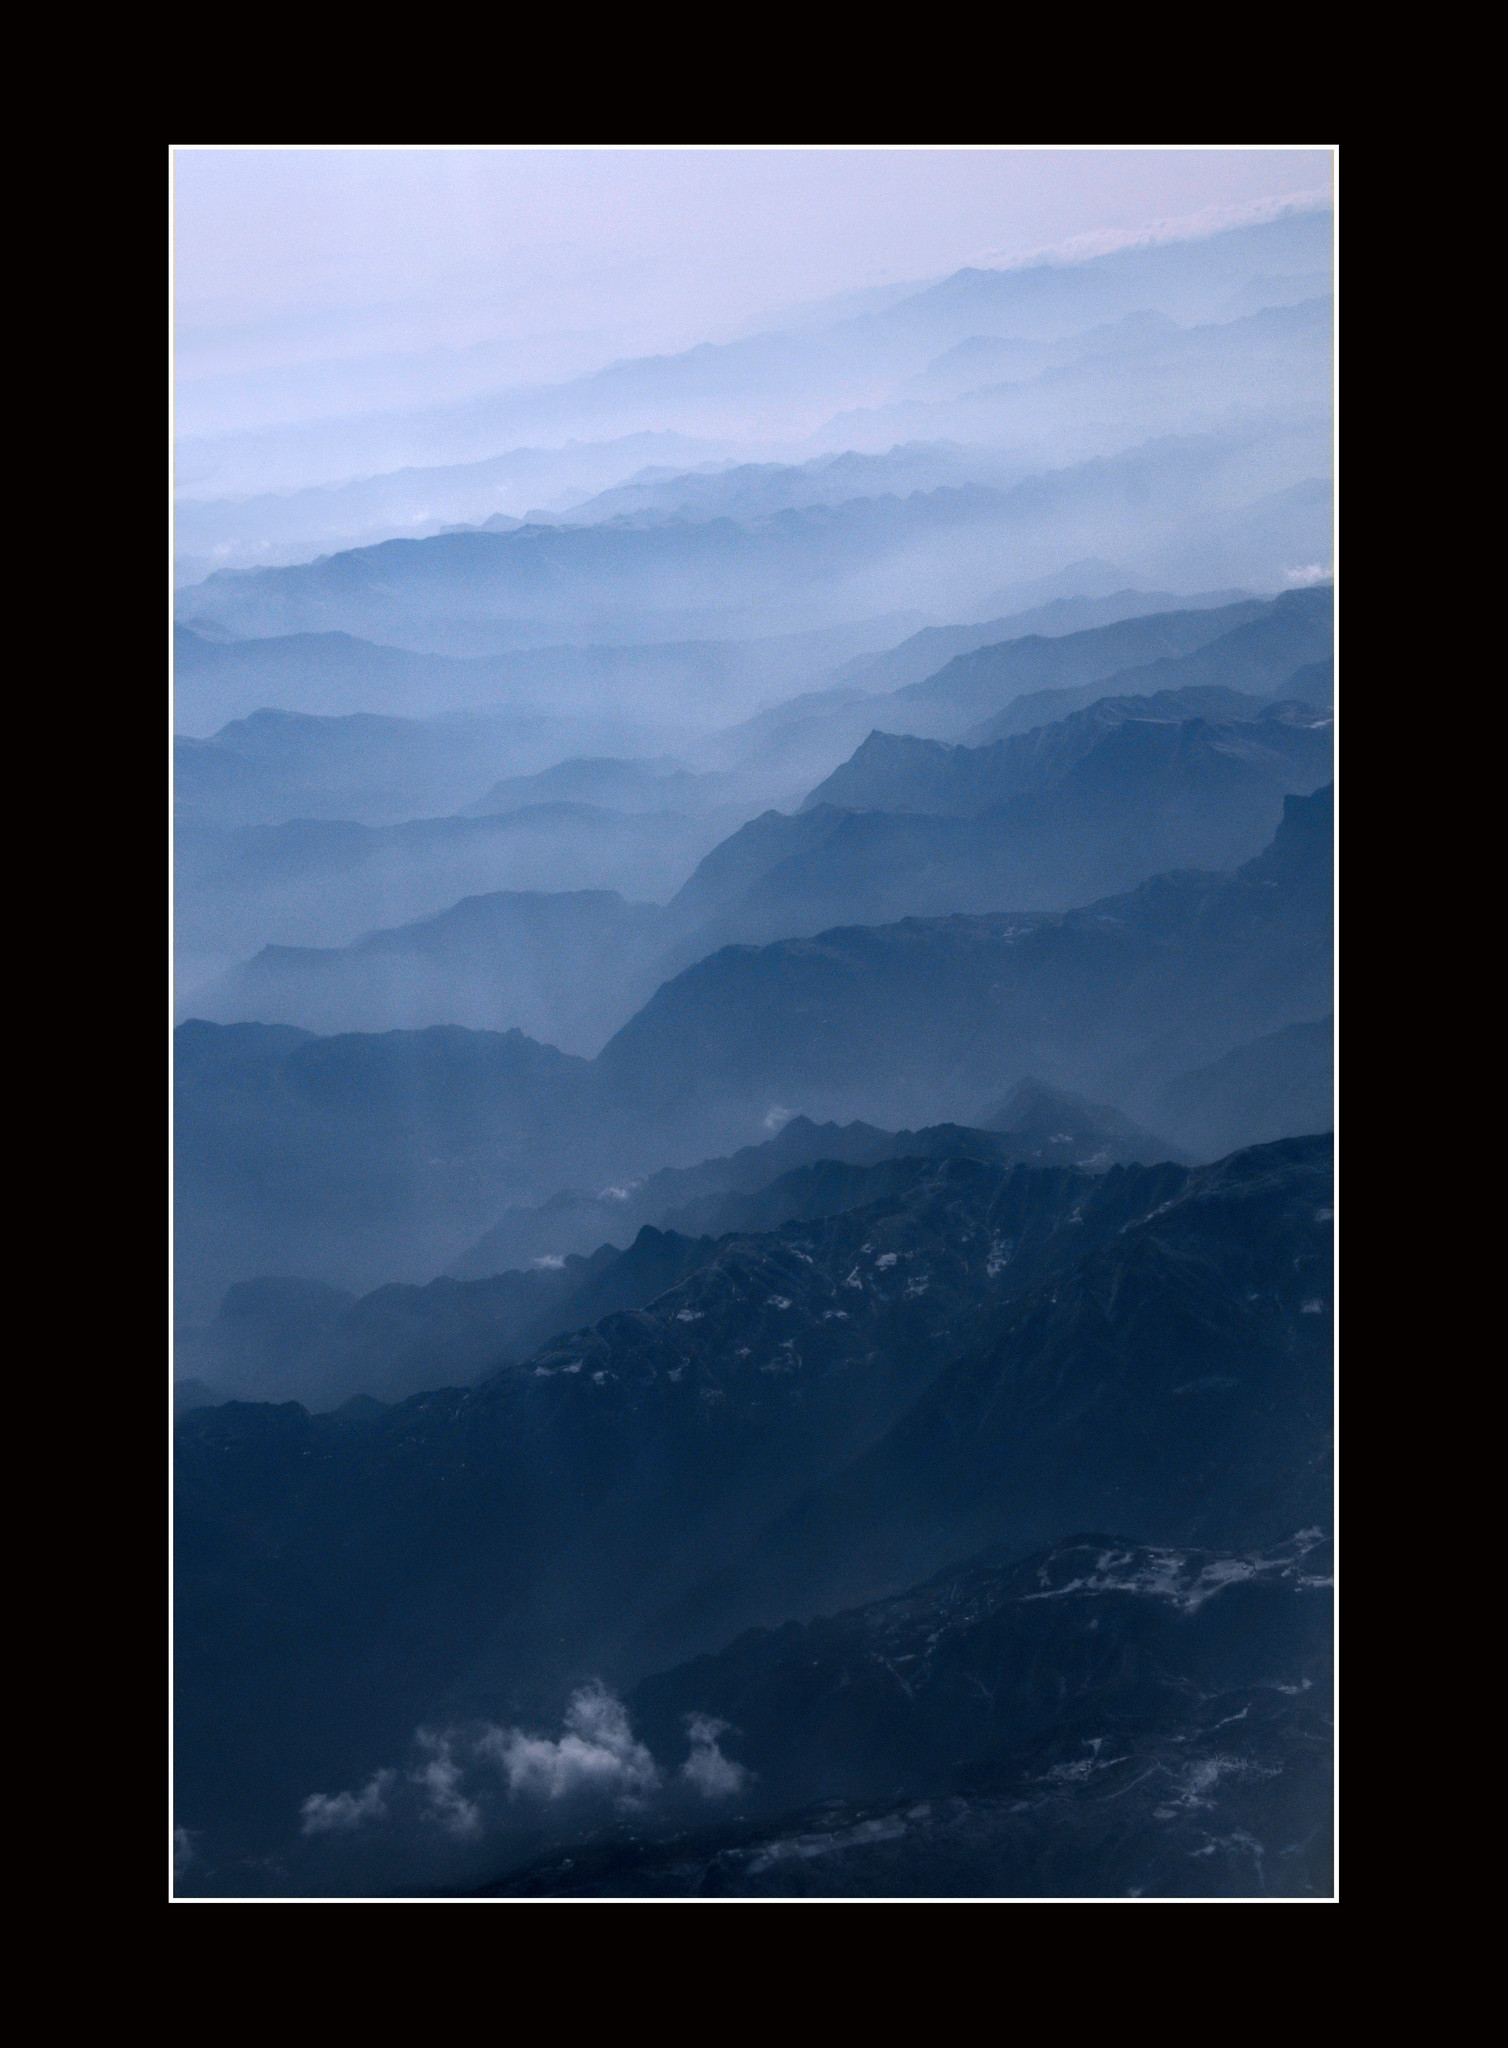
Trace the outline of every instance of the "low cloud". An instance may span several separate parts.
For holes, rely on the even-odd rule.
[[[1018,255],[998,250],[986,252],[971,259],[975,267],[1011,270],[1048,265],[1073,265],[1123,251],[1185,241],[1199,240],[1240,228],[1267,224],[1293,215],[1329,210],[1334,204],[1331,189],[1322,187],[1303,192],[1225,204],[1211,204],[1189,215],[1164,218],[1136,226],[1092,231]]]
[[[686,1726],[691,1743],[691,1752],[680,1773],[682,1779],[705,1799],[714,1800],[735,1796],[752,1781],[752,1773],[723,1754],[719,1745],[719,1737],[729,1731],[729,1723],[702,1715],[687,1716]]]
[[[370,1823],[384,1820],[389,1816],[386,1795],[397,1774],[390,1770],[378,1771],[359,1794],[345,1791],[333,1795],[312,1794],[301,1805],[301,1833],[306,1836],[352,1832]]]
[[[481,1812],[477,1801],[466,1797],[461,1789],[466,1775],[465,1765],[455,1757],[456,1739],[453,1735],[421,1730],[415,1739],[426,1761],[410,1773],[410,1782],[418,1786],[424,1795],[427,1816],[445,1828],[450,1834],[463,1838],[480,1834],[482,1826]]]
[[[478,1755],[494,1760],[505,1777],[510,1798],[557,1801],[581,1794],[607,1795],[621,1805],[640,1805],[660,1788],[661,1774],[650,1751],[634,1738],[624,1705],[604,1689],[594,1685],[576,1693],[565,1716],[565,1732],[558,1740],[525,1734],[521,1729],[490,1729],[477,1744]]]
[[[753,1773],[724,1754],[719,1739],[729,1732],[728,1723],[700,1713],[685,1717],[690,1753],[678,1769],[663,1768],[633,1730],[625,1704],[599,1682],[580,1688],[571,1698],[558,1735],[486,1723],[416,1732],[414,1756],[405,1770],[380,1769],[360,1790],[310,1794],[299,1810],[303,1837],[349,1837],[366,1828],[387,1823],[437,1829],[458,1843],[475,1842],[521,1818],[522,1812],[571,1811],[579,1825],[592,1808],[643,1815],[656,1806],[732,1799],[753,1782]]]

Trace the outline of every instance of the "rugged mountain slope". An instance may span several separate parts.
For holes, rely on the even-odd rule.
[[[1198,719],[1219,730],[1250,723],[1259,729],[1249,734],[1225,733],[1226,744],[1243,746],[1248,758],[1260,760],[1265,746],[1286,755],[1293,744],[1280,727],[1321,727],[1322,717],[1298,702],[1274,703],[1217,687],[1098,699],[1085,709],[1021,735],[974,747],[873,731],[851,759],[810,793],[801,807],[902,812],[936,816],[973,817],[1027,791],[1049,787],[1089,754],[1117,725],[1136,721],[1183,723]],[[1280,779],[1287,764],[1274,764]]]
[[[1111,680],[1154,658],[1220,638],[1236,624],[1261,618],[1274,600],[1250,599],[1215,605],[1188,599],[1159,614],[1137,614],[1119,622],[1054,634],[1043,630],[972,646],[968,653],[945,660],[934,672],[881,695],[850,685],[793,699],[724,735],[722,758],[770,778],[781,777],[807,789],[841,765],[872,731],[958,741],[987,714],[1012,722],[1014,703],[1040,707],[1022,723],[1003,722],[1001,732],[1025,731],[1080,709],[1103,695],[1136,693],[1142,686],[1130,680],[1118,689]],[[920,634],[896,652],[917,648],[919,660],[935,644]]]
[[[823,1161],[865,1166],[891,1156],[897,1142],[895,1135],[863,1123],[817,1125],[799,1114],[784,1121],[774,1138],[740,1148],[736,1153],[682,1168],[663,1168],[645,1178],[590,1194],[577,1190],[561,1190],[540,1206],[513,1206],[447,1269],[456,1278],[477,1278],[536,1260],[591,1250],[601,1243],[628,1243],[646,1223],[664,1226],[670,1213],[685,1213],[692,1204],[713,1203],[726,1194],[753,1194],[797,1168]]]
[[[232,1287],[209,1326],[177,1334],[176,1365],[215,1401],[299,1402],[315,1412],[336,1409],[358,1397],[390,1403],[437,1387],[464,1386],[526,1354],[561,1326],[644,1305],[712,1254],[712,1244],[645,1227],[624,1252],[605,1244],[590,1257],[569,1256],[553,1263],[467,1281],[444,1277],[422,1286],[392,1283],[356,1300],[348,1293],[303,1281],[266,1278]]]
[[[306,1280],[265,1277],[231,1287],[210,1325],[177,1333],[176,1370],[202,1400],[298,1401],[315,1410],[333,1409],[358,1397],[390,1401],[438,1387],[464,1385],[527,1353],[555,1330],[647,1302],[713,1256],[717,1240],[833,1215],[908,1190],[916,1179],[916,1161],[958,1158],[990,1163],[1072,1166],[1099,1173],[1112,1164],[1177,1158],[1176,1149],[1110,1110],[1034,1083],[1022,1084],[1000,1108],[989,1131],[952,1126],[890,1135],[860,1124],[820,1129],[803,1118],[769,1144],[687,1170],[667,1170],[600,1200],[563,1195],[533,1211],[514,1212],[457,1262],[452,1274],[423,1286],[393,1283],[356,1300],[349,1292]]]
[[[747,1558],[652,1624],[646,1645],[672,1644],[708,1613],[729,1621],[764,1622],[861,1597],[876,1585],[900,1586],[985,1542],[1007,1540],[1024,1550],[1069,1530],[1113,1523],[1130,1537],[1231,1548],[1276,1542],[1311,1524],[1326,1525],[1329,1507],[1331,1236],[1329,1140],[1316,1137],[1256,1148],[1192,1173],[1160,1209],[1089,1250],[1075,1268],[1005,1308],[985,1339],[946,1366],[882,1441],[763,1532]]]
[[[301,1800],[316,1787],[356,1783],[403,1753],[413,1729],[482,1713],[538,1716],[590,1671],[619,1684],[755,1623],[881,1595],[990,1542],[1019,1558],[1087,1528],[1116,1527],[1123,1543],[1247,1553],[1321,1522],[1328,1504],[1328,1160],[1323,1142],[1290,1141],[1203,1169],[1115,1168],[1098,1177],[953,1160],[915,1163],[911,1184],[869,1208],[728,1242],[659,1302],[559,1340],[476,1391],[422,1397],[361,1424],[291,1408],[196,1409],[180,1421],[180,1811],[223,1858],[286,1838]],[[796,1711],[777,1644],[644,1691],[640,1711],[669,1724],[687,1710],[716,1715],[726,1693],[769,1705],[765,1732]],[[772,1781],[772,1799],[873,1795],[864,1769],[834,1787],[819,1710]],[[1003,1748],[1006,1782],[1036,1735],[1031,1698],[1056,1695],[1059,1672],[1047,1670],[976,1727],[975,1762]],[[1090,1716],[1116,1704],[1095,1688],[1133,1671],[1137,1652],[1098,1661],[1081,1629],[1055,1653]],[[1264,1573],[1184,1558],[1146,1561],[1164,1594]],[[924,1775],[948,1741],[926,1701],[901,1743]],[[845,1630],[817,1642],[816,1690],[838,1688]],[[1081,1567],[1061,1553],[1048,1575],[1068,1595]],[[1093,1571],[1137,1580],[1141,1564],[1119,1556]],[[989,1596],[1022,1617],[1021,1586]],[[967,1793],[957,1776],[926,1791]]]
[[[1017,1564],[987,1556],[897,1598],[822,1621],[747,1634],[726,1651],[643,1683],[631,1699],[633,1728],[667,1765],[688,1749],[686,1727],[716,1727],[731,1820],[673,1831],[618,1825],[484,1888],[512,1896],[1090,1896],[1171,1897],[1324,1896],[1331,1889],[1328,1546],[1315,1530],[1277,1547],[1232,1555],[1083,1538]]]
[[[1168,1141],[1140,1127],[1109,1105],[1092,1103],[1069,1091],[1049,1087],[1029,1076],[981,1114],[982,1129],[1009,1137],[1013,1148],[1010,1158],[1022,1164],[1069,1164],[1091,1171],[1112,1165],[1179,1157]]]

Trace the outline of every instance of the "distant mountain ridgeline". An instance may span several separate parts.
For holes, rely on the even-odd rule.
[[[1328,401],[1328,318],[1314,306],[1330,292],[1332,214],[1317,208],[1188,240],[1127,249],[1082,260],[963,271],[925,287],[897,287],[862,307],[835,304],[755,336],[622,363],[565,382],[186,441],[180,448],[180,477],[193,482],[180,546],[191,555],[295,540],[327,548],[376,525],[479,518],[574,502],[632,478],[640,495],[614,496],[588,517],[703,508],[686,473],[707,464],[768,461],[801,439],[818,461],[790,463],[785,503],[821,498],[824,462],[942,436],[994,452],[1110,452],[1132,437],[1236,406],[1288,416]],[[889,488],[916,488],[916,459]]]
[[[283,1026],[187,1024],[179,1029],[179,1272],[190,1317],[208,1312],[232,1281],[282,1272],[353,1288],[426,1278],[445,1268],[510,1205],[543,1201],[564,1184],[617,1185],[666,1164],[689,1163],[746,1143],[788,1113],[889,1127],[975,1122],[1002,1090],[1028,1074],[1123,1108],[1155,1127],[1158,1089],[1265,1035],[1330,1013],[1330,806],[1327,792],[1289,800],[1273,846],[1234,874],[1172,873],[1082,911],[915,920],[715,953],[664,986],[592,1062],[523,1037],[450,1029],[320,1038]]]
[[[709,758],[699,781],[682,762],[657,754],[655,728],[644,719],[670,687],[714,696],[740,674],[758,674],[764,687],[821,673],[848,636],[820,635],[715,646],[534,650],[489,661],[448,660],[326,634],[243,641],[211,640],[177,628],[179,715],[216,704],[247,709],[208,739],[177,738],[175,803],[181,825],[224,829],[311,819],[372,824],[563,798],[632,809],[702,809],[713,794],[708,769],[721,771],[728,801],[757,789],[797,793],[842,759],[875,723],[910,732],[919,716],[918,699],[895,697],[893,679],[932,675],[957,649],[1020,639],[1030,668],[1004,667],[1000,705],[1034,676],[1098,681],[1176,640],[1202,645],[1202,629],[1188,617],[1152,636],[1090,638],[1093,627],[1180,606],[1182,613],[1215,611],[1214,638],[1233,614],[1216,599],[1177,600],[1125,590],[1106,600],[1064,599],[977,627],[922,632],[877,660],[864,654],[838,671],[841,687],[799,697],[699,745]],[[618,748],[621,770],[616,786],[564,775],[573,749],[606,767],[603,746]],[[396,717],[364,708],[329,716],[327,681],[337,698],[365,706],[460,704],[444,717]],[[665,783],[676,774],[672,801],[625,801],[624,778]],[[1056,661],[1042,643],[1072,637],[1076,646]],[[483,712],[474,707],[499,695],[514,708]],[[606,706],[626,699],[621,718]],[[879,621],[858,637],[887,630]]]
[[[793,1118],[774,1140],[688,1169],[663,1169],[630,1189],[609,1189],[595,1198],[565,1191],[534,1210],[514,1209],[454,1263],[451,1274],[423,1286],[390,1284],[360,1299],[317,1281],[266,1277],[231,1287],[210,1325],[177,1333],[177,1370],[188,1406],[219,1399],[297,1400],[314,1409],[331,1409],[356,1399],[390,1401],[440,1385],[464,1384],[530,1351],[555,1330],[644,1304],[716,1254],[716,1242],[731,1233],[759,1232],[860,1207],[912,1185],[923,1162],[952,1157],[1004,1164],[1073,1166],[1099,1173],[1113,1164],[1176,1158],[1176,1149],[1105,1107],[1027,1081],[997,1106],[985,1130],[952,1126],[895,1134],[857,1123],[842,1127]]]
[[[665,898],[727,830],[726,815],[618,810],[555,800],[495,815],[425,819],[378,827],[317,819],[232,831],[182,827],[177,834],[179,1002],[216,1015],[274,1020],[288,1005],[312,1024],[343,1013],[367,1028],[465,1019],[507,1028],[527,1017],[572,1041],[622,1017],[626,986],[639,985],[661,952],[662,913],[642,899]],[[595,928],[606,946],[598,990],[575,948]],[[211,977],[234,969],[230,981],[211,991]],[[561,1010],[573,988],[584,1005]],[[274,933],[277,942],[242,966]]]
[[[1241,600],[1142,613],[1061,636],[1033,633],[975,645],[914,682],[862,699],[808,696],[767,714],[748,728],[747,755],[812,766],[817,782],[875,730],[975,746],[1051,724],[1107,695],[1161,695],[1180,688],[1215,686],[1266,699],[1289,693],[1286,684],[1302,669],[1329,660],[1332,648],[1333,593],[1326,587],[1287,593],[1275,600]],[[1328,702],[1313,678],[1298,695]]]
[[[673,1771],[690,1714],[728,1734],[722,1777],[709,1758],[701,1797],[742,1789],[738,1809],[765,1827],[816,1798],[975,1798],[1014,1792],[1030,1768],[1064,1788],[1100,1763],[1129,1783],[1128,1744],[1160,1772],[1214,1740],[1191,1697],[1225,1695],[1236,1723],[1225,1750],[1313,1801],[1301,1727],[1248,1707],[1261,1683],[1298,1696],[1322,1669],[1312,1637],[1273,1635],[1261,1603],[1269,1581],[1292,1604],[1329,1509],[1329,1143],[1302,1138],[1203,1167],[1018,1168],[958,1157],[912,1162],[880,1200],[767,1233],[726,1238],[666,1294],[561,1337],[474,1389],[424,1394],[389,1411],[313,1417],[300,1407],[234,1405],[188,1413],[179,1430],[179,1812],[198,1840],[196,1887],[264,1887],[247,1858],[292,1856],[314,1890],[350,1886],[350,1855],[399,1887],[444,1847],[447,1878],[530,1864],[542,1845],[539,1807],[504,1799],[464,1829],[408,1831],[378,1792],[344,1830],[295,1832],[299,1808],[403,1760],[419,1726],[441,1733],[459,1793],[488,1723],[548,1724],[587,1674],[627,1689],[636,1730]],[[693,1658],[738,1634],[894,1594],[947,1567],[957,1591],[921,1588],[907,1606]],[[927,1661],[886,1717],[870,1645],[907,1673],[930,1609],[962,1656],[951,1682]],[[681,1816],[668,1796],[643,1810],[649,1841]],[[960,1582],[956,1564],[988,1544],[1002,1551]],[[789,1652],[805,1641],[808,1685],[797,1689]],[[1037,1606],[1009,1566],[1032,1557]],[[948,1708],[950,1682],[985,1703]],[[1168,1634],[1173,1616],[1206,1615],[1197,1629]],[[846,1759],[831,1736],[867,1732]]]
[[[1167,437],[1126,452],[1034,476],[1003,490],[979,483],[786,511],[760,518],[480,530],[389,542],[289,568],[218,574],[180,594],[180,614],[243,638],[340,633],[432,654],[477,658],[545,642],[718,641],[832,628],[906,607],[956,618],[978,610],[1000,586],[1002,560],[1012,561],[1018,577],[1041,576],[1084,554],[1124,559],[1135,573],[1198,588],[1233,582],[1278,586],[1293,566],[1329,560],[1328,444],[1319,412],[1312,430]]]
[[[624,1244],[644,1224],[690,1233],[773,1227],[798,1209],[771,1214],[768,1204],[809,1199],[808,1184],[799,1180],[800,1171],[814,1166],[866,1169],[893,1158],[947,1154],[1029,1164],[1070,1164],[1095,1172],[1110,1164],[1178,1157],[1169,1140],[1140,1129],[1113,1109],[1027,1079],[982,1111],[980,1130],[947,1125],[926,1132],[893,1134],[861,1122],[818,1125],[803,1115],[790,1116],[771,1139],[687,1168],[663,1168],[640,1181],[592,1195],[562,1191],[540,1207],[511,1209],[448,1269],[456,1278],[480,1277],[540,1258],[590,1250],[606,1240]]]
[[[193,1012],[222,1018],[294,1023],[325,1033],[457,1024],[478,1029],[514,1028],[571,1052],[594,1053],[651,994],[661,978],[654,970],[664,943],[664,914],[657,905],[627,902],[613,890],[496,892],[467,898],[435,916],[368,936],[345,948],[268,946],[248,962],[182,998]],[[570,831],[578,857],[587,838],[582,826],[598,820],[576,806],[515,814],[509,838],[548,858],[559,850],[559,827]],[[615,814],[602,814],[594,849],[601,863],[686,841],[684,820],[679,835],[651,817],[649,833],[614,832]],[[493,833],[482,845],[489,855],[501,833]]]
[[[178,732],[215,737],[179,743],[180,806],[217,797],[212,783],[198,796],[205,767],[213,772],[227,748],[246,771],[258,766],[267,784],[256,823],[290,816],[278,779],[302,769],[308,791],[319,791],[319,772],[338,769],[342,753],[372,736],[347,723],[327,732],[292,725],[293,716],[345,721],[381,717],[424,721],[427,731],[407,735],[432,758],[471,745],[477,758],[457,760],[451,770],[456,808],[480,794],[488,775],[543,769],[570,752],[651,754],[742,715],[774,691],[799,691],[840,665],[886,648],[915,625],[918,615],[881,602],[872,616],[826,629],[780,635],[761,623],[745,638],[660,638],[641,644],[552,644],[549,633],[527,633],[501,651],[428,652],[325,629],[233,638],[211,617],[188,616],[175,627],[175,707]],[[270,709],[286,716],[284,728],[270,730],[258,717]],[[254,782],[235,786],[240,802],[253,801]],[[245,719],[253,732],[219,729]],[[290,737],[308,751],[302,763]]]
[[[1177,715],[1187,704],[1125,699],[1098,704],[1074,731],[1047,730],[1059,745],[1034,745],[1045,733],[972,751],[875,735],[835,780],[838,802],[817,802],[793,819],[770,813],[709,856],[670,909],[673,916],[694,903],[702,919],[680,957],[706,953],[712,941],[756,943],[839,923],[878,923],[951,911],[974,914],[1004,904],[1047,910],[1126,886],[1169,866],[1231,867],[1254,854],[1270,835],[1286,794],[1309,794],[1331,775],[1331,721],[1301,705],[1256,706],[1258,719],[1216,723]]]
[[[1313,659],[1330,645],[1330,592],[1311,590],[1267,602],[1142,617],[1055,638],[1030,635],[946,666],[935,679],[859,707],[901,723],[918,703],[932,724],[939,705],[956,725],[990,696],[1048,676],[1109,675],[1107,684],[1044,692],[1017,701],[1043,709],[1081,696],[1091,705],[1028,734],[966,747],[875,731],[797,813],[769,812],[723,838],[747,813],[752,770],[700,773],[670,761],[567,761],[546,772],[498,783],[471,807],[476,816],[383,827],[332,822],[179,833],[181,1001],[198,1015],[357,1030],[453,1023],[522,1029],[573,1050],[594,1053],[662,979],[728,941],[765,941],[846,923],[1001,908],[1057,908],[1127,886],[1169,866],[1233,866],[1266,842],[1287,793],[1306,793],[1329,777],[1330,727],[1317,705],[1275,702],[1222,684],[1130,694],[1148,676],[1169,683],[1190,666],[1271,689],[1301,675],[1315,700],[1328,694]],[[608,882],[662,902],[704,854],[663,914],[602,894]],[[226,979],[210,982],[238,946],[251,953],[264,935],[278,940]],[[369,746],[399,752],[407,729],[377,722]],[[582,954],[588,897],[599,936],[595,967]],[[349,939],[376,915],[419,920]],[[1186,656],[1128,668],[1124,663],[1181,644]],[[355,764],[388,755],[361,751],[336,755]]]
[[[1029,1073],[1138,1113],[1143,1090],[1282,1025],[1328,1014],[1330,978],[1331,800],[1327,790],[1289,799],[1273,845],[1232,874],[1166,873],[1123,895],[1071,912],[953,916],[847,928],[761,947],[729,946],[665,985],[604,1050],[596,1064],[624,1108],[700,1131],[708,1151],[775,1101],[811,1114],[923,1123],[957,1111],[979,1091]]]

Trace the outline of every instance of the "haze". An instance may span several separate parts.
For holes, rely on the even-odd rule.
[[[1328,1776],[1335,660],[1332,515],[1334,218],[1327,151],[179,150],[176,161],[180,376],[174,537],[178,1893],[212,1897],[1325,1897],[1332,1889]]]

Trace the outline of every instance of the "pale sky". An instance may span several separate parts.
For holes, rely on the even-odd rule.
[[[443,382],[452,392],[573,376],[623,356],[676,350],[755,328],[802,304],[852,290],[940,276],[969,263],[998,265],[1083,238],[1128,239],[1159,223],[1241,216],[1256,203],[1330,190],[1330,150],[906,150],[258,149],[181,147],[174,153],[180,431],[222,431],[327,412],[345,380],[380,405],[386,376],[400,402],[403,360],[444,351]]]

